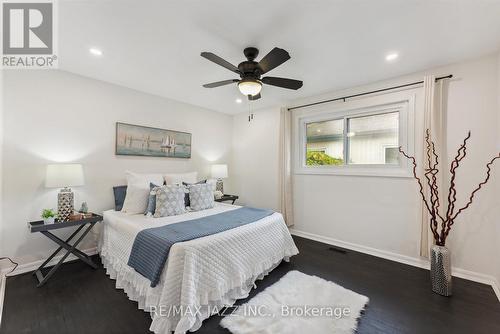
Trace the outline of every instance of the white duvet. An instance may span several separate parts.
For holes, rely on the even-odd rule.
[[[130,299],[138,302],[140,310],[152,311],[152,323],[150,329],[156,333],[182,333],[199,329],[203,320],[223,305],[231,305],[238,299],[247,297],[256,280],[262,278],[281,262],[298,253],[295,245],[281,214],[275,213],[256,222],[213,235],[173,245],[159,283],[155,288],[150,288],[150,281],[127,265],[128,260],[135,237],[142,229],[160,226],[215,214],[238,208],[238,206],[217,203],[214,208],[196,212],[189,212],[183,215],[160,218],[152,218],[141,215],[130,215],[112,210],[104,212],[104,225],[99,244],[99,249],[104,266],[112,279],[116,279],[116,287],[124,290]]]

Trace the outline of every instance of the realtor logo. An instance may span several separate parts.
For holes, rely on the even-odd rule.
[[[57,58],[54,54],[54,29],[53,2],[34,2],[30,3],[8,2],[3,4],[3,55],[2,63],[3,67],[26,68],[49,68],[54,67],[54,62]]]

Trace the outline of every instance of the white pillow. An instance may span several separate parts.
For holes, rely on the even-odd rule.
[[[182,182],[189,183],[196,183],[197,181],[197,172],[191,172],[187,173],[182,173],[168,174],[164,174],[163,177],[167,185],[182,184]]]
[[[123,206],[121,211],[130,214],[144,214],[147,207],[149,198],[150,188],[149,184],[135,183],[128,183],[126,195]]]
[[[152,183],[159,186],[163,184],[163,178],[161,174],[147,174],[135,173],[130,171],[126,171],[127,184],[130,186],[132,184],[137,184],[146,185],[148,188],[150,183]]]

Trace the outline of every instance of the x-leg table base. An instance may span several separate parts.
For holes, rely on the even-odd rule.
[[[92,268],[96,269],[97,265],[92,261],[90,257],[75,247],[79,246],[78,245],[93,227],[97,222],[91,222],[77,240],[72,244],[69,242],[87,225],[80,225],[77,229],[68,239],[64,240],[61,239],[55,235],[48,231],[39,231],[60,246],[55,252],[51,254],[47,260],[38,267],[39,268],[32,273],[37,277],[39,283],[38,283],[37,287],[43,286],[52,275],[57,271],[60,266],[69,255],[73,254],[84,262],[91,266]],[[44,276],[41,270],[63,249],[67,250],[63,257],[59,260],[57,264],[53,266],[51,270]]]

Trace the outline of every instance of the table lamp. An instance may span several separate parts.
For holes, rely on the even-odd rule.
[[[217,179],[216,187],[216,191],[220,191],[224,194],[223,187],[223,183],[222,179],[228,177],[228,169],[226,164],[215,164],[211,166],[211,174],[213,178]]]
[[[58,221],[67,221],[74,211],[74,194],[69,187],[80,186],[84,185],[84,181],[83,168],[81,164],[48,164],[46,170],[46,177],[45,186],[48,188],[62,188],[58,195]]]

